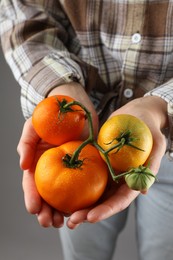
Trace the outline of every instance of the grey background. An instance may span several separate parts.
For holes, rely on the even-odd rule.
[[[62,256],[61,247],[58,234],[58,229],[51,228],[47,229],[40,227],[35,216],[30,215],[26,212],[23,199],[23,193],[21,184],[22,180],[22,173],[19,167],[18,159],[19,159],[16,148],[22,129],[24,121],[20,106],[20,89],[3,57],[1,49],[0,50],[0,133],[0,164],[1,168],[0,175],[0,203],[1,207],[0,220],[0,260],[63,260]],[[132,205],[126,227],[119,237],[116,253],[113,260],[137,260],[137,254],[135,238],[134,206]]]

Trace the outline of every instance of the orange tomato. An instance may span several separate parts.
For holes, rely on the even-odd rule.
[[[79,139],[84,127],[85,121],[85,113],[80,106],[76,105],[71,106],[69,109],[63,109],[63,105],[75,100],[67,96],[59,95],[56,96],[52,96],[45,99],[40,102],[36,107],[33,113],[32,118],[32,122],[35,130],[40,137],[45,141],[51,144],[56,145],[60,145],[66,142]]]
[[[122,145],[124,141],[124,146],[111,150],[108,154],[112,167],[119,172],[123,172],[128,170],[133,167],[137,167],[144,164],[149,156],[152,148],[153,142],[152,135],[148,127],[144,122],[137,118],[131,115],[127,114],[121,114],[112,117],[105,122],[101,128],[98,135],[98,144],[105,150],[111,149],[115,145],[122,140]],[[102,153],[101,154],[102,158],[105,159]]]
[[[101,157],[98,151],[95,147],[90,144],[86,145],[82,150],[79,155],[78,160],[73,166],[69,166],[65,159],[65,157],[68,162],[68,157],[72,155],[73,153],[81,143],[80,141],[72,141],[55,148],[52,148],[43,153],[38,162],[36,167],[35,176],[35,182],[39,193],[44,200],[50,205],[56,209],[62,212],[67,213],[71,213],[77,210],[88,207],[95,203],[99,199],[103,193],[107,184],[108,175],[108,171],[107,166]]]

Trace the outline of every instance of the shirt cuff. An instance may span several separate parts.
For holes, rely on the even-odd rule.
[[[33,110],[38,103],[47,96],[48,93],[54,88],[58,86],[72,82],[79,82],[83,87],[85,84],[85,72],[83,68],[74,60],[70,57],[60,55],[53,53],[47,56],[42,60],[30,69],[26,76],[20,79],[19,82],[22,87],[21,92],[21,103],[23,114],[25,118],[29,118],[32,114]]]
[[[173,80],[170,80],[164,84],[152,90],[144,95],[146,96],[148,95],[161,97],[163,99],[168,103],[167,105],[167,109],[169,124],[167,135],[167,149],[166,153],[168,157],[169,160],[173,161]]]
[[[152,96],[156,96],[160,97],[166,101],[166,102],[171,104],[172,106],[173,104],[173,80],[171,80],[162,85],[146,93],[145,96],[149,95]]]

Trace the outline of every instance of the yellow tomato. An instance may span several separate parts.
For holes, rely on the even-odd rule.
[[[109,119],[104,123],[99,132],[98,137],[98,144],[105,150],[110,150],[108,154],[110,162],[113,168],[119,172],[123,172],[128,170],[133,167],[137,167],[144,164],[149,156],[152,149],[153,141],[152,135],[147,125],[141,120],[131,115],[127,114],[121,114],[114,116]],[[105,160],[105,156],[101,153],[102,158]],[[119,143],[119,146],[116,145]]]

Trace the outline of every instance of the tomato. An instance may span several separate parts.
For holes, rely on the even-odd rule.
[[[128,170],[133,167],[137,167],[144,164],[149,156],[152,148],[153,142],[152,135],[147,125],[141,120],[131,115],[127,114],[121,114],[114,116],[109,119],[104,123],[99,132],[98,137],[98,144],[105,150],[111,149],[108,154],[110,162],[113,168],[119,172],[123,172]],[[119,147],[113,149],[114,146],[118,144],[119,142]],[[101,153],[102,158],[105,160],[103,153]]]
[[[39,193],[44,200],[50,205],[56,209],[62,212],[67,213],[71,213],[77,210],[85,208],[90,206],[94,204],[100,198],[104,191],[106,187],[108,178],[108,170],[107,166],[101,157],[98,151],[95,147],[90,144],[88,144],[82,149],[77,160],[71,165],[69,164],[71,156],[77,148],[82,143],[79,141],[72,141],[62,145],[58,147],[52,148],[44,152],[39,159],[36,167],[35,176],[35,182]]]
[[[155,181],[156,178],[155,177],[152,172],[148,167],[141,166],[137,168],[132,168],[129,172],[125,177],[125,181],[129,188],[133,189],[134,190],[143,191],[147,191],[152,185]]]
[[[80,139],[81,134],[83,130],[85,122],[85,113],[80,106],[74,105],[67,109],[64,108],[64,105],[74,100],[67,96],[60,95],[56,96],[53,96],[46,98],[39,103],[34,110],[32,117],[32,122],[35,130],[40,137],[45,141],[51,144],[56,145],[60,145],[68,141]]]

